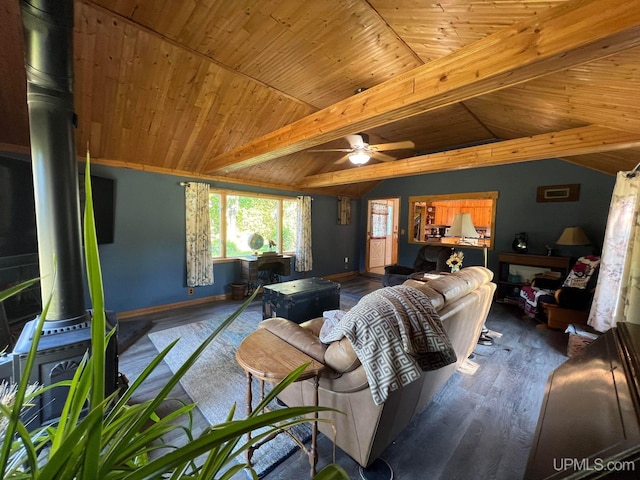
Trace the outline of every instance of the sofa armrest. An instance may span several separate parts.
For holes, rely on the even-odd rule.
[[[413,268],[406,266],[396,264],[392,265],[384,266],[385,274],[396,275],[409,275],[415,272]]]
[[[319,338],[310,331],[296,323],[286,319],[277,317],[261,321],[257,328],[264,328],[304,353],[316,360],[324,364],[325,362],[324,356],[327,346],[320,342]]]
[[[345,373],[353,371],[361,365],[361,363],[352,346],[351,342],[346,338],[341,338],[343,339],[330,343],[325,354],[325,363],[335,371],[341,373]]]

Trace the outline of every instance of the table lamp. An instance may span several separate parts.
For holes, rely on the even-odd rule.
[[[591,243],[581,227],[575,226],[570,227],[566,227],[563,231],[561,235],[556,242],[557,245],[566,245],[571,246],[586,245],[590,245]]]
[[[453,223],[448,233],[448,236],[453,237],[460,237],[459,245],[477,245],[477,241],[474,243],[465,239],[469,237],[477,239],[480,236],[476,230],[473,224],[470,213],[459,213],[455,215]]]

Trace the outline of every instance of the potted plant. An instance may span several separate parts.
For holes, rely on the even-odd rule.
[[[245,468],[256,480],[257,476],[250,465],[234,464],[234,458],[278,429],[309,421],[304,415],[328,409],[320,407],[296,407],[267,412],[261,409],[301,374],[306,365],[297,368],[268,394],[252,415],[245,419],[234,419],[235,406],[231,406],[227,421],[210,427],[197,436],[193,434],[190,420],[195,404],[184,404],[163,418],[156,414],[157,409],[180,379],[217,335],[239,316],[255,297],[255,293],[211,334],[176,373],[169,379],[155,398],[138,404],[128,403],[133,394],[173,347],[177,340],[160,352],[127,389],[105,397],[105,348],[114,330],[105,335],[106,324],[103,289],[94,222],[91,191],[89,154],[87,153],[85,184],[87,198],[84,219],[85,250],[88,282],[93,308],[91,352],[85,355],[72,380],[41,388],[34,388],[27,383],[37,350],[37,345],[49,304],[44,305],[19,385],[11,387],[13,392],[12,404],[0,403],[0,415],[5,427],[0,446],[0,471],[3,479],[40,479],[44,480],[89,479],[125,479],[129,480],[163,478],[180,479],[228,479]],[[45,391],[61,385],[69,389],[60,419],[49,425],[30,431],[20,418],[22,408]],[[348,479],[346,471],[332,463],[316,475],[316,479]],[[181,430],[188,440],[184,446],[160,445],[163,438],[174,430]],[[38,281],[31,280],[0,294],[0,301]],[[266,432],[255,436],[249,443],[244,440],[245,434],[267,426]],[[162,455],[150,455],[160,448],[166,448]]]

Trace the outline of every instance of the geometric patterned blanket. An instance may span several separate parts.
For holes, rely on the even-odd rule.
[[[377,290],[365,296],[350,310],[344,316],[325,338],[325,342],[336,341],[344,337],[348,338],[365,370],[374,402],[379,405],[385,402],[389,393],[418,379],[424,371],[437,369],[456,362],[457,357],[435,309],[426,295],[413,287],[398,285]]]

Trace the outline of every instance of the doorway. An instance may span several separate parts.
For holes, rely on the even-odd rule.
[[[400,198],[370,199],[368,203],[367,242],[366,251],[366,271],[371,273],[380,274],[384,274],[384,266],[391,265],[397,263],[398,245],[399,208],[400,202]]]

